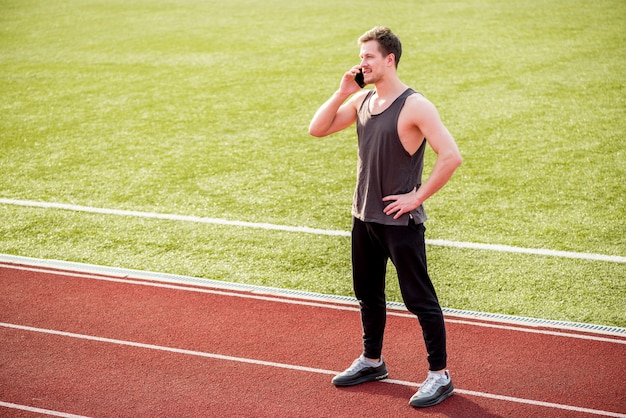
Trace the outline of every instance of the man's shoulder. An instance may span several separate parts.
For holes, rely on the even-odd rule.
[[[417,91],[413,90],[411,94],[407,97],[405,103],[405,107],[409,107],[411,110],[418,111],[437,111],[433,103],[421,93]]]
[[[407,90],[409,94],[407,98],[407,101],[416,102],[418,103],[423,102],[430,103],[430,101],[426,98],[424,94],[412,88],[408,88]]]
[[[351,102],[356,110],[358,111],[369,93],[370,94],[374,91],[371,89],[363,89],[353,95],[350,99]]]

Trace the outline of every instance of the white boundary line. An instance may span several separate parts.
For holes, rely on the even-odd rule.
[[[224,219],[160,213],[101,208],[69,204],[0,198],[0,204],[51,209],[58,209],[99,214],[147,218],[208,224],[234,226],[288,232],[335,236],[350,236],[350,232],[338,230],[326,230],[301,226],[301,227],[263,223],[227,220]],[[430,245],[501,252],[517,253],[567,258],[620,263],[626,263],[626,257],[591,253],[574,252],[545,249],[537,249],[495,244],[488,244],[427,239],[426,243]]]
[[[23,405],[0,401],[0,407],[5,407],[7,408],[21,410],[41,414],[54,416],[68,418],[88,418],[88,417],[55,411]]]
[[[0,322],[1,327],[25,331],[42,333],[66,337],[139,348],[214,359],[286,369],[326,375],[335,375],[340,372],[282,363],[230,356],[204,352],[142,343],[60,331]],[[478,397],[550,408],[587,413],[596,415],[626,418],[626,414],[598,410],[567,405],[499,395],[460,389],[454,389],[458,393]],[[418,383],[390,379],[381,381],[386,383],[414,387],[418,387]]]

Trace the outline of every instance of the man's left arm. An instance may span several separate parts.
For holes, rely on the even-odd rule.
[[[406,194],[386,196],[382,201],[393,201],[384,209],[387,215],[393,215],[395,219],[415,209],[444,186],[458,167],[462,162],[462,158],[456,142],[448,130],[443,124],[437,110],[433,104],[421,97],[409,103],[414,122],[420,130],[437,156],[436,162],[427,180],[417,189]]]

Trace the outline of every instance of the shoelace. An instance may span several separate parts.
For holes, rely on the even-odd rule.
[[[353,362],[351,366],[345,371],[351,373],[352,373],[358,370],[360,370],[366,367],[370,367],[365,363],[364,358],[360,357],[353,361]]]
[[[432,374],[429,374],[426,380],[419,389],[419,392],[425,395],[429,395],[433,393],[438,382],[440,378],[439,377]]]

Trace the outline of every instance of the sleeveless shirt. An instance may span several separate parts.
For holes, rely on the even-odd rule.
[[[424,163],[425,140],[414,154],[410,155],[404,148],[399,138],[397,126],[400,113],[407,98],[416,92],[409,88],[402,93],[389,107],[379,114],[371,114],[370,101],[375,89],[369,92],[358,111],[357,124],[358,147],[357,180],[352,207],[352,215],[364,222],[373,222],[388,225],[408,225],[410,217],[408,213],[403,214],[398,220],[382,212],[386,206],[392,202],[382,202],[384,196],[408,193],[414,188],[421,185],[422,174]],[[422,204],[421,205],[409,213],[416,224],[423,223],[427,218]]]

